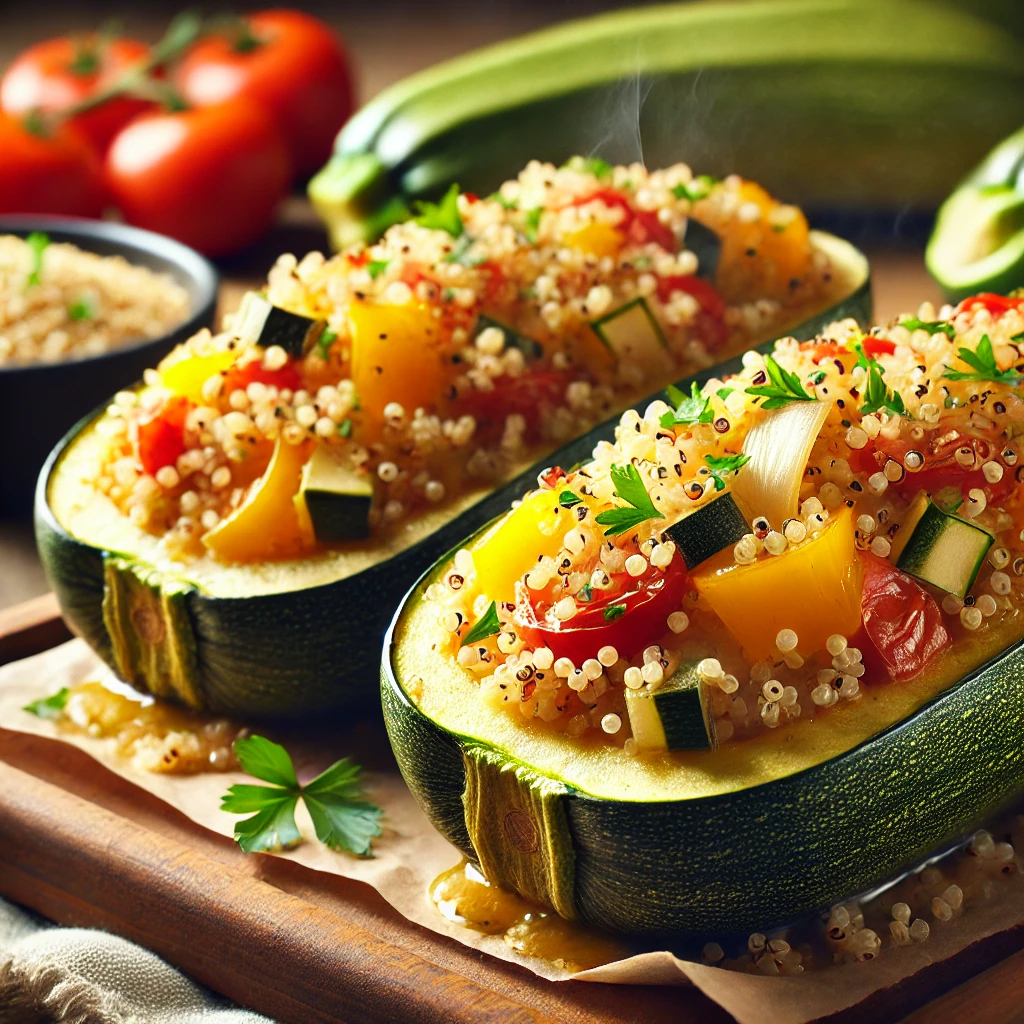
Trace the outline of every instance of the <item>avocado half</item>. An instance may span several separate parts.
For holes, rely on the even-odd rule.
[[[478,491],[420,518],[385,543],[365,541],[303,559],[254,565],[224,565],[207,558],[191,564],[174,563],[160,554],[154,538],[135,527],[91,487],[96,461],[95,424],[102,408],[76,425],[51,453],[39,477],[35,502],[35,530],[40,557],[67,623],[126,681],[142,690],[203,710],[251,718],[296,717],[370,705],[375,698],[381,640],[395,608],[412,582],[446,551],[501,512],[533,485],[540,470],[554,464],[569,465],[588,457],[599,440],[613,438],[617,415],[492,491]],[[815,232],[814,245],[830,255],[834,267],[832,296],[782,332],[807,340],[833,320],[851,317],[866,325],[871,319],[871,288],[868,261],[855,247],[837,237]],[[681,382],[680,386],[739,369],[739,358]]]
[[[798,720],[767,734],[710,751],[682,751],[626,755],[615,746],[580,739],[484,705],[476,682],[439,643],[436,616],[423,595],[448,567],[452,551],[412,588],[385,637],[381,670],[382,703],[390,741],[407,785],[438,831],[484,871],[487,878],[571,919],[633,935],[719,936],[780,926],[868,889],[961,841],[1024,790],[1024,621],[1015,615],[984,638],[967,640],[912,681],[865,688],[863,699],[814,721]]]

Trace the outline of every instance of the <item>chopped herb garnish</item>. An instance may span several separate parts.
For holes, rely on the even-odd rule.
[[[624,604],[615,604],[606,608],[603,613],[603,617],[606,622],[612,622],[622,617],[627,612],[627,606]]]
[[[582,503],[582,499],[573,492],[569,490],[562,490],[559,495],[559,503],[563,508],[570,509],[575,506]]]
[[[1019,334],[1012,336],[1010,340],[1015,343],[1024,343],[1024,332],[1019,333]]]
[[[543,211],[543,207],[536,207],[526,212],[525,217],[525,229],[523,233],[525,238],[532,243],[536,243],[538,235],[538,229]]]
[[[514,199],[508,199],[501,195],[500,192],[495,192],[488,198],[494,201],[498,202],[501,206],[507,210],[518,210],[518,200]]]
[[[69,690],[64,687],[47,697],[38,699],[23,707],[22,710],[30,713],[42,719],[51,720],[58,718],[62,715],[69,695]]]
[[[93,300],[88,296],[83,295],[69,304],[67,308],[68,315],[72,320],[77,321],[91,319],[95,318],[96,310]]]
[[[907,415],[907,411],[901,395],[898,391],[888,389],[883,380],[881,368],[874,360],[870,360],[867,369],[867,375],[864,388],[861,409],[862,415],[876,412],[884,409],[894,414]]]
[[[718,182],[715,178],[708,175],[700,175],[688,184],[680,184],[672,188],[673,195],[678,199],[687,198],[693,203],[706,197]]]
[[[945,321],[923,321],[915,318],[911,318],[899,322],[899,326],[905,327],[909,330],[924,330],[933,335],[937,333],[945,333],[950,340],[956,339],[956,331],[953,325]]]
[[[611,478],[615,488],[615,495],[629,504],[632,508],[617,508],[600,513],[596,518],[596,523],[608,527],[605,531],[605,536],[617,536],[630,530],[647,520],[664,518],[663,514],[657,510],[635,466],[631,462],[624,467],[613,465],[610,471]]]
[[[501,624],[497,614],[496,602],[492,601],[484,614],[471,629],[469,633],[462,639],[460,646],[466,646],[497,634],[501,629]]]
[[[947,366],[943,376],[948,379],[956,381],[987,381],[1014,386],[1018,385],[1022,379],[1021,375],[1011,368],[1001,372],[997,365],[989,336],[984,334],[975,351],[962,347],[957,351],[958,358],[972,367],[972,372],[959,371]]]
[[[283,747],[259,735],[253,735],[235,741],[234,750],[242,769],[249,774],[272,785],[238,784],[231,786],[222,800],[221,808],[229,813],[253,815],[235,824],[235,839],[246,852],[282,849],[297,845],[302,840],[293,815],[299,799],[304,800],[318,838],[332,849],[348,851],[361,856],[370,856],[372,838],[380,834],[381,809],[363,799],[358,777],[361,769],[347,758],[341,759],[305,786],[299,785],[292,759]]]
[[[414,205],[417,215],[414,219],[416,223],[429,229],[444,231],[456,238],[462,236],[464,228],[458,207],[459,186],[453,183],[440,202],[436,204],[425,201],[415,201]]]
[[[373,280],[375,280],[386,270],[390,263],[390,260],[371,260],[367,265],[367,270]]]
[[[350,418],[345,418],[338,426],[338,432],[339,436],[346,438],[350,437],[352,432],[352,422]]]
[[[583,585],[580,590],[576,595],[578,600],[584,602],[589,602],[592,600],[593,592],[592,586],[588,583]]]
[[[675,406],[675,410],[664,413],[660,419],[661,426],[666,428],[697,423],[710,423],[714,417],[710,398],[704,395],[695,382],[691,384],[691,393],[689,397],[679,389],[671,385],[665,390],[669,402]]]
[[[767,398],[761,405],[765,411],[781,407],[792,401],[817,401],[816,396],[807,393],[796,374],[781,367],[771,355],[764,355],[764,361],[766,370],[771,383],[752,386],[745,389],[746,394]]]
[[[604,179],[610,177],[613,169],[611,164],[599,157],[592,157],[584,160],[582,170],[593,175],[599,179]]]
[[[719,389],[716,393],[717,397],[723,401],[737,389],[727,386]]]
[[[321,333],[317,343],[320,356],[326,361],[329,357],[329,350],[334,341],[337,339],[337,333],[330,329],[325,327]]]
[[[742,454],[719,456],[705,455],[704,460],[714,481],[715,491],[722,491],[726,485],[724,478],[725,475],[737,472],[750,460],[751,456]]]
[[[50,238],[46,233],[33,231],[26,237],[25,241],[31,251],[32,261],[30,272],[27,281],[27,287],[38,286],[41,282],[41,275],[44,252],[50,243]]]
[[[469,251],[474,240],[464,233],[449,253],[443,258],[446,263],[454,263],[471,268],[486,262],[486,257],[479,254],[471,255]]]

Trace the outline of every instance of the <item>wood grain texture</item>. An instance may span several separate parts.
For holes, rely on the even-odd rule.
[[[0,665],[27,657],[57,645],[70,638],[70,633],[61,618],[58,604],[54,593],[47,593],[31,600],[0,611]]]

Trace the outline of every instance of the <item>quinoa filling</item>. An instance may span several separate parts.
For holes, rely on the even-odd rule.
[[[303,557],[372,538],[390,537],[427,510],[454,507],[658,385],[700,368],[793,322],[797,314],[835,291],[836,267],[815,243],[802,213],[741,178],[696,178],[683,163],[659,172],[577,159],[560,168],[535,162],[489,198],[451,192],[371,247],[358,246],[327,260],[320,253],[279,258],[262,293],[251,294],[218,335],[200,332],[146,374],[142,388],[120,392],[94,427],[105,446],[93,485],[171,560],[246,564]]]
[[[1024,298],[981,295],[937,312],[929,306],[866,334],[851,320],[835,324],[812,342],[778,341],[771,357],[748,351],[740,374],[650,403],[643,416],[631,410],[622,415],[613,442],[600,442],[588,463],[569,471],[550,469],[513,510],[455,558],[424,599],[436,608],[439,645],[478,686],[479,700],[537,728],[637,751],[718,747],[861,701],[867,684],[908,684],[949,660],[950,648],[976,647],[986,633],[1018,633],[1024,558],[1020,436],[1024,431]]]

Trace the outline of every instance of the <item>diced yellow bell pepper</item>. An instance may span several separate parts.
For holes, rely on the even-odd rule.
[[[356,300],[347,307],[351,333],[351,375],[362,411],[360,436],[366,441],[378,437],[383,420],[383,409],[390,402],[400,403],[410,416],[417,407],[436,410],[444,398],[447,368],[442,343],[442,330],[429,307],[420,303],[393,305]]]
[[[777,633],[786,628],[796,631],[800,655],[809,655],[824,648],[827,638],[836,633],[850,638],[861,626],[861,567],[854,544],[854,525],[851,511],[844,507],[814,540],[779,556],[763,557],[750,566],[735,565],[731,548],[703,565],[692,576],[697,589],[753,660],[779,656],[776,646]]]
[[[207,379],[226,370],[236,362],[240,352],[231,350],[219,350],[200,355],[195,354],[181,346],[171,352],[158,366],[161,385],[177,395],[185,397],[199,405],[204,404],[202,388]]]
[[[624,241],[623,234],[612,225],[602,221],[595,221],[565,236],[563,240],[566,246],[599,258],[618,256]]]
[[[545,489],[532,493],[491,528],[471,550],[479,588],[487,597],[500,602],[513,602],[515,598],[515,583],[544,556],[555,557],[561,548],[564,536],[576,521],[575,516],[558,503],[558,491]]]
[[[299,554],[306,545],[307,536],[300,523],[294,500],[300,489],[302,467],[312,452],[314,441],[292,446],[279,437],[266,472],[255,484],[243,503],[203,537],[203,542],[210,552],[223,561],[253,562]]]

